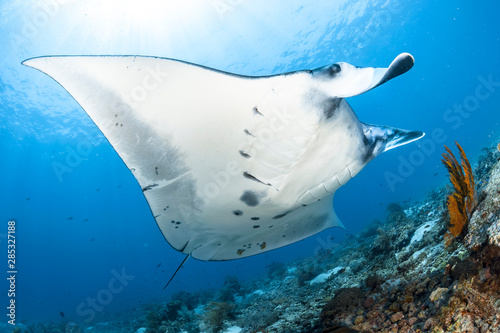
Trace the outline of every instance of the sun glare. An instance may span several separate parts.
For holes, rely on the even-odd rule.
[[[151,39],[158,37],[168,38],[182,32],[188,24],[203,21],[203,3],[195,0],[89,0],[88,1],[74,2],[73,4],[80,7],[80,12],[84,15],[82,18],[89,27],[96,38],[101,38],[105,40],[115,39],[117,34],[122,35],[126,32],[126,36],[133,38],[134,34],[141,33],[140,39],[147,37]]]

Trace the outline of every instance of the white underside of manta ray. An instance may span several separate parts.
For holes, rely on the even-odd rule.
[[[386,68],[359,68],[346,63],[338,63],[315,69],[261,77],[242,76],[172,59],[138,56],[54,56],[29,59],[22,64],[38,69],[52,77],[68,91],[94,121],[140,184],[161,232],[173,248],[200,260],[230,260],[258,254],[296,242],[330,227],[343,226],[334,213],[332,201],[335,191],[353,177],[371,160],[382,152],[421,138],[424,133],[361,123],[344,98],[361,94],[409,70],[415,62],[410,54],[401,54]]]

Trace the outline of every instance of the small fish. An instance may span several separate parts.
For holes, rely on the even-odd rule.
[[[89,221],[89,219],[87,218],[82,221],[85,222]]]
[[[91,242],[95,241],[95,238],[92,238],[88,240]]]
[[[73,217],[68,217],[67,220],[73,220]]]
[[[62,311],[59,313],[61,316],[61,317],[65,317],[65,315]]]
[[[157,268],[159,268],[161,266],[161,262],[157,264],[156,267]]]
[[[28,197],[24,200],[29,201],[30,199],[30,197]]]
[[[434,175],[435,176],[439,175],[438,174],[437,171]]]

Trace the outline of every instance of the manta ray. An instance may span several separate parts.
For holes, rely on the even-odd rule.
[[[97,126],[135,177],[143,192],[158,226],[168,243],[176,250],[200,260],[231,260],[255,255],[296,242],[330,227],[343,226],[333,210],[333,197],[337,189],[348,182],[370,161],[383,152],[421,138],[425,133],[361,123],[345,99],[368,91],[408,71],[415,64],[411,54],[402,53],[386,68],[363,68],[340,62],[318,68],[265,76],[244,76],[173,59],[144,56],[50,56],[28,59],[22,64],[38,69],[56,80],[79,104]]]

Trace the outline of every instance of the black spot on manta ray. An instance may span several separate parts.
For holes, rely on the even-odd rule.
[[[260,228],[260,225],[254,225],[253,228],[255,229]]]
[[[341,98],[327,98],[322,104],[322,109],[326,119],[330,119],[338,108],[342,100]]]
[[[233,213],[234,215],[239,216],[243,215],[243,212],[240,210],[234,210]]]
[[[259,217],[251,217],[251,220],[258,220],[261,218]]]
[[[245,191],[241,197],[240,196],[240,200],[249,206],[253,207],[258,205],[259,203],[259,198],[254,192],[250,191]]]
[[[151,184],[153,185],[149,185],[143,188],[142,189],[143,193],[144,192],[153,188],[159,185],[157,184]]]

